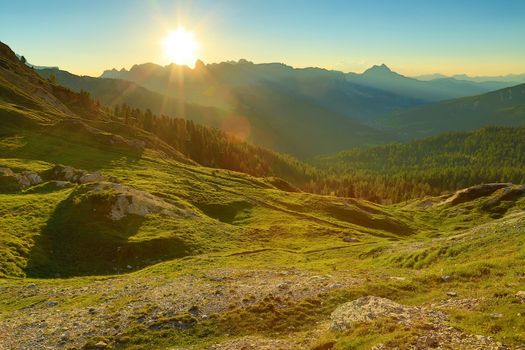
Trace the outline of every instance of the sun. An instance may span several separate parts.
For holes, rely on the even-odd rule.
[[[193,68],[197,59],[196,52],[199,45],[195,38],[193,33],[188,31],[181,27],[174,31],[169,32],[167,36],[162,41],[166,58],[170,60],[170,61],[179,65],[187,65]]]

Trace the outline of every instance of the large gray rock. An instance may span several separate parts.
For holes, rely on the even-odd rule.
[[[515,296],[521,303],[525,303],[525,291],[518,291],[515,295]]]
[[[15,176],[15,174],[12,170],[8,168],[0,167],[0,175],[7,176]]]
[[[29,171],[24,171],[18,175],[19,179],[19,182],[25,187],[27,187],[37,185],[43,182],[42,177],[41,179],[40,175],[35,172]]]
[[[81,190],[86,192],[90,195],[95,195],[101,193],[105,193],[105,198],[110,204],[106,216],[114,221],[119,221],[129,215],[137,215],[143,217],[150,214],[161,214],[171,216],[182,216],[187,217],[191,214],[186,210],[177,207],[149,193],[131,188],[117,183],[105,182],[96,182],[85,184]]]
[[[79,182],[83,184],[85,183],[96,182],[105,181],[105,178],[100,171],[97,171],[92,173],[84,175],[81,178],[80,176]]]
[[[99,170],[92,173],[82,169],[77,169],[70,166],[56,165],[46,172],[46,177],[50,180],[65,181],[82,184],[88,183],[105,181],[106,179]]]
[[[28,171],[24,171],[20,173],[14,173],[11,169],[7,168],[0,168],[0,176],[9,177],[14,179],[23,188],[33,186],[39,184],[43,182],[40,176],[36,172]]]
[[[79,182],[80,179],[88,174],[87,170],[77,169],[70,166],[59,165],[55,165],[54,167],[47,171],[47,175],[50,179],[54,180],[63,181],[75,182]]]

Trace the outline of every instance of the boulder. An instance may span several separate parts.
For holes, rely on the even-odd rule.
[[[20,173],[14,173],[11,169],[7,168],[0,168],[0,176],[5,177],[3,178],[12,182],[16,181],[22,188],[33,186],[39,184],[43,182],[40,176],[36,172],[28,171],[24,171]]]
[[[515,296],[521,303],[525,303],[525,291],[518,291],[515,295]]]
[[[12,170],[8,168],[0,167],[0,175],[7,176],[15,176],[15,174]]]
[[[456,205],[477,199],[481,197],[485,197],[490,195],[499,189],[512,186],[512,183],[491,183],[487,184],[483,184],[466,188],[458,191],[454,193],[451,197],[448,198],[441,204]]]
[[[355,323],[371,321],[378,318],[387,317],[395,318],[404,324],[410,324],[410,314],[413,308],[402,305],[388,299],[374,296],[366,296],[347,303],[343,304],[333,311],[330,317],[331,322],[330,327],[333,330],[339,331],[347,329]]]
[[[59,188],[64,188],[70,185],[73,185],[70,182],[66,181],[60,181],[56,180],[52,182]]]
[[[93,182],[98,182],[105,181],[105,178],[100,171],[96,171],[96,172],[84,175],[81,178],[80,176],[79,182],[83,184]]]
[[[445,282],[449,282],[453,280],[453,276],[448,275],[444,275],[440,277],[441,281]]]
[[[101,200],[105,203],[100,203],[102,208],[104,208],[106,217],[114,221],[119,221],[129,215],[137,215],[143,217],[150,214],[161,214],[171,216],[188,216],[188,211],[177,207],[149,193],[130,188],[121,184],[108,182],[92,182],[84,185],[79,189],[79,193],[85,194],[82,198],[90,198],[94,199],[97,195],[103,195],[97,200]]]
[[[59,165],[55,165],[55,166],[46,172],[47,176],[52,180],[64,181],[75,182],[79,182],[80,178],[81,178],[89,173],[84,170],[74,168],[70,166]]]
[[[106,179],[99,170],[92,173],[82,169],[77,169],[73,167],[69,166],[59,165],[55,165],[54,167],[45,172],[45,176],[48,180],[63,181],[82,184],[88,183],[105,181]]]
[[[24,171],[18,175],[19,179],[19,182],[25,187],[27,187],[37,185],[43,182],[42,177],[41,179],[40,175],[35,172],[29,171]]]

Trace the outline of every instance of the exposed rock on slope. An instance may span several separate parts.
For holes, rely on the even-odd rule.
[[[265,180],[276,188],[283,191],[290,192],[301,192],[299,189],[292,185],[288,182],[278,177],[269,177]]]
[[[170,203],[147,192],[112,182],[92,182],[76,186],[65,199],[57,204],[30,254],[25,272],[29,276],[70,276],[90,274],[104,274],[137,269],[166,259],[185,256],[199,245],[185,235],[195,220],[202,220],[191,206],[175,200]],[[151,237],[150,233],[161,224],[168,228],[164,235]]]
[[[83,184],[88,183],[105,181],[106,179],[99,170],[90,174],[87,170],[77,169],[69,166],[57,165],[56,166],[39,174],[33,171],[26,170],[19,172],[15,172],[9,168],[0,168],[0,183],[2,191],[6,192],[17,191],[41,184],[45,181],[50,181],[58,187],[63,187],[70,183]]]
[[[148,193],[130,188],[117,183],[105,182],[97,182],[83,185],[77,193],[83,193],[82,197],[91,199],[96,196],[101,199],[101,204],[105,209],[104,214],[113,221],[118,221],[129,215],[136,215],[144,217],[149,214],[161,214],[169,216],[174,216],[178,215],[185,216],[191,216],[190,212],[176,207]]]
[[[476,186],[469,187],[458,191],[453,195],[446,200],[443,204],[457,205],[469,201],[474,200],[481,197],[487,196],[502,188],[507,187],[511,185],[510,183],[491,183],[489,184],[484,184]]]
[[[12,189],[17,189],[24,188],[36,185],[42,183],[42,179],[37,173],[30,171],[23,171],[19,173],[14,173],[11,169],[7,168],[0,168],[0,176],[1,180],[4,185],[3,187],[10,184]]]
[[[85,183],[105,181],[106,179],[99,170],[90,174],[87,170],[77,169],[70,166],[57,165],[52,168],[48,170],[43,174],[45,178],[52,180],[63,181],[68,181],[68,182],[84,184]]]

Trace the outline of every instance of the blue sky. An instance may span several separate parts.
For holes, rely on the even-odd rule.
[[[17,52],[26,56],[30,62],[40,65],[57,65],[78,74],[99,75],[104,69],[125,67],[144,62],[169,63],[163,54],[161,40],[169,31],[181,26],[193,31],[199,43],[198,56],[205,62],[216,62],[244,58],[257,62],[283,62],[297,67],[316,66],[347,71],[361,71],[374,64],[385,63],[395,70],[408,75],[440,72],[445,74],[466,73],[472,75],[494,75],[525,72],[525,1],[517,0],[472,1],[460,0],[333,1],[259,0],[206,0],[178,1],[151,0],[29,1],[0,1],[0,40],[8,44]]]

